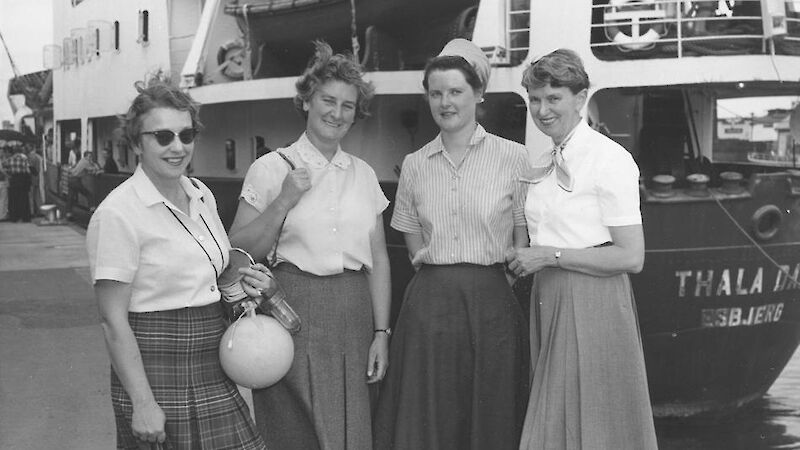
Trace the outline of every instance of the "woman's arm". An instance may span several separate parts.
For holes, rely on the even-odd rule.
[[[644,239],[642,225],[630,225],[626,226],[608,227],[613,244],[609,246],[583,249],[562,249],[545,246],[532,246],[528,248],[517,249],[509,260],[509,268],[518,276],[524,276],[537,272],[545,267],[558,267],[597,276],[610,276],[622,273],[637,273],[642,270],[644,262]],[[556,262],[555,251],[560,251],[561,255]]]
[[[382,215],[378,214],[374,228],[370,235],[370,244],[373,263],[372,271],[367,274],[369,288],[372,300],[374,329],[388,329],[390,325],[391,291],[391,282],[390,265],[386,246]],[[384,378],[389,362],[389,352],[388,348],[389,336],[386,332],[375,332],[369,352],[367,374],[368,378],[367,383],[374,383]]]
[[[529,237],[526,226],[515,226],[513,230],[513,248],[524,248],[529,246]]]
[[[310,176],[306,168],[290,170],[282,184],[281,191],[275,200],[270,203],[262,213],[243,199],[240,199],[236,214],[229,235],[232,246],[246,249],[256,261],[264,260],[269,254],[277,238],[284,220],[289,211],[295,206],[305,192],[311,188]]]
[[[131,284],[108,280],[97,280],[94,289],[106,342],[112,365],[131,401],[133,406],[132,429],[134,436],[141,440],[151,442],[164,442],[166,435],[164,430],[165,424],[165,415],[153,396],[144,368],[137,342],[128,321],[128,308],[131,296]]]
[[[424,246],[424,242],[423,238],[421,234],[409,233],[403,233],[404,238],[408,252],[410,261],[413,260],[416,255]]]

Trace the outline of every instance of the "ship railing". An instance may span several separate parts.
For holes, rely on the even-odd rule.
[[[693,1],[689,0],[599,0],[604,3],[593,4],[590,47],[600,59],[662,58],[707,55],[764,54],[768,53],[800,55],[800,47],[795,43],[800,42],[800,1],[788,0],[784,3],[766,0],[740,0],[726,10],[721,11],[716,0]]]
[[[530,0],[508,0],[508,27],[507,32],[510,61],[509,65],[518,65],[527,57],[529,48],[530,22]]]
[[[504,22],[505,26],[500,25],[502,30],[497,37],[496,42],[494,36],[487,42],[483,42],[479,38],[478,43],[484,51],[492,64],[496,66],[514,66],[520,64],[528,56],[531,24],[530,0],[506,0],[501,5],[503,17],[488,15],[488,19],[484,17],[482,22],[479,12],[479,19],[476,23],[476,27],[485,26],[489,28],[497,28],[499,22]],[[495,4],[488,2],[486,8],[496,8]],[[485,4],[481,4],[482,9]]]

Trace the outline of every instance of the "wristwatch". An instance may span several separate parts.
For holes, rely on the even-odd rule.
[[[562,254],[561,250],[555,250],[554,255],[557,268],[558,267],[560,267],[560,258]]]
[[[375,329],[374,331],[375,333],[380,332],[382,332],[386,334],[387,336],[391,336],[392,332],[392,329],[390,328],[387,328],[383,329]]]

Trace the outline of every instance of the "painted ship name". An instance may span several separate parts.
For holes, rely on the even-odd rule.
[[[779,292],[789,290],[800,290],[800,262],[793,267],[789,265],[781,265],[779,270],[775,270],[775,276],[765,275],[765,267],[749,268],[725,268],[721,270],[710,269],[692,270],[675,270],[675,277],[679,279],[678,288],[678,298],[692,297],[697,298],[760,294],[766,292]]]

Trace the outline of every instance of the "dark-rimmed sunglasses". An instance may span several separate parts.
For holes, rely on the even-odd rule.
[[[198,130],[194,128],[186,128],[177,133],[176,133],[171,130],[158,130],[142,132],[139,135],[153,135],[160,146],[167,146],[171,144],[177,136],[181,143],[185,145],[191,144],[195,139],[198,133]]]

